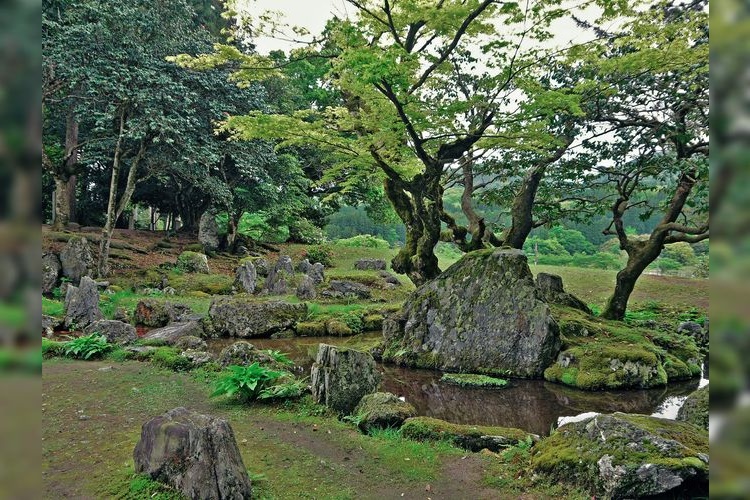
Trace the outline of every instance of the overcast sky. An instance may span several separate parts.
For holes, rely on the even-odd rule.
[[[319,34],[325,26],[326,21],[334,15],[345,17],[353,12],[353,8],[343,0],[240,0],[240,4],[251,14],[256,15],[268,10],[280,12],[282,21],[287,25],[304,27],[313,35]],[[554,44],[560,46],[572,42],[581,42],[591,37],[591,33],[584,33],[568,18],[555,21],[552,30],[556,34]],[[301,46],[284,40],[262,37],[253,39],[260,54],[265,54],[272,50],[287,50]],[[592,10],[587,14],[578,12],[579,17],[593,19]]]

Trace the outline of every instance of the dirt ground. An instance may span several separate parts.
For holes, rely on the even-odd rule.
[[[302,416],[267,406],[241,406],[208,399],[208,386],[193,375],[163,371],[147,363],[52,360],[45,361],[43,375],[42,414],[43,428],[42,449],[45,498],[126,498],[127,485],[133,473],[132,451],[139,437],[141,423],[176,406],[183,406],[228,419],[233,428],[246,466],[253,476],[260,475],[254,486],[260,498],[464,499],[516,498],[482,484],[488,469],[497,458],[455,450],[447,453],[420,443],[394,454],[393,444],[359,434],[354,428],[329,417]]]

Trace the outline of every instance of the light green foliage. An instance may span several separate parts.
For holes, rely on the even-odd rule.
[[[224,395],[231,396],[237,395],[241,399],[245,401],[250,401],[258,398],[264,390],[269,389],[276,380],[284,376],[283,372],[269,369],[262,366],[257,363],[245,366],[240,366],[232,365],[227,368],[227,373],[223,375],[216,381],[214,390],[212,397]]]
[[[303,255],[309,260],[311,264],[320,263],[327,268],[334,267],[335,265],[335,254],[332,248],[328,245],[317,245],[308,248]]]
[[[258,395],[257,398],[261,400],[273,399],[277,400],[298,398],[303,395],[308,388],[308,383],[306,379],[301,380],[290,380],[262,389]]]
[[[80,337],[69,341],[64,344],[63,352],[65,356],[80,359],[89,359],[99,357],[103,355],[113,347],[104,336],[96,332],[89,335]]]
[[[64,304],[57,300],[53,300],[46,297],[42,297],[42,314],[57,317],[62,317],[64,314]]]
[[[507,386],[508,382],[507,380],[480,374],[461,374],[447,373],[442,376],[440,381],[465,387],[494,387],[499,388]]]
[[[285,365],[293,365],[293,361],[289,358],[287,353],[284,353],[278,350],[271,349],[267,349],[262,352],[268,353],[267,354],[272,357],[275,362]]]
[[[337,240],[333,243],[337,246],[360,248],[373,248],[386,249],[390,247],[389,243],[385,240],[368,234],[363,234],[347,238]]]
[[[44,358],[49,358],[59,356],[63,356],[65,351],[65,342],[56,341],[45,338],[42,338],[41,347],[41,351]]]

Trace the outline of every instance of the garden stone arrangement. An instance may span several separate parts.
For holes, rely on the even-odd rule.
[[[8,498],[233,499],[560,499],[703,498],[709,495],[709,434],[714,449],[711,494],[718,498],[750,498],[744,452],[750,421],[743,413],[750,373],[742,367],[750,349],[741,321],[716,323],[709,336],[710,226],[728,222],[713,213],[742,183],[721,174],[724,157],[709,162],[711,109],[733,131],[724,102],[743,102],[740,70],[709,50],[708,0],[570,3],[479,0],[313,0],[275,3],[272,16],[253,2],[143,0],[43,2],[42,62],[42,113],[27,123],[42,130],[41,145],[19,133],[0,140],[1,152],[42,151],[42,178],[34,180],[26,168],[4,174],[6,220],[0,263],[0,373],[9,384],[9,406],[22,424],[27,396],[38,394],[33,375],[41,373],[41,441],[42,478],[26,478],[25,450],[12,450],[2,487]],[[723,279],[738,278],[725,243],[714,241]],[[21,244],[37,229],[23,217],[41,215],[41,249]],[[743,282],[731,297],[718,299],[719,310],[742,309]],[[726,22],[719,31],[726,46],[739,37]],[[23,44],[10,44],[11,54],[35,55]],[[7,444],[32,442],[15,432]],[[10,85],[13,105],[26,102]],[[722,92],[709,92],[714,75]]]

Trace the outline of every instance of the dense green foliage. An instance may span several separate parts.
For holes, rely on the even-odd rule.
[[[227,372],[216,381],[215,388],[212,397],[224,395],[231,396],[236,396],[245,401],[250,401],[259,398],[263,392],[273,386],[274,382],[285,374],[282,372],[269,369],[260,365],[257,362],[250,365],[244,366],[238,366],[232,365],[227,368]]]
[[[62,352],[66,356],[78,359],[87,359],[99,357],[103,355],[113,347],[103,335],[95,332],[89,335],[76,338],[65,343]]]

